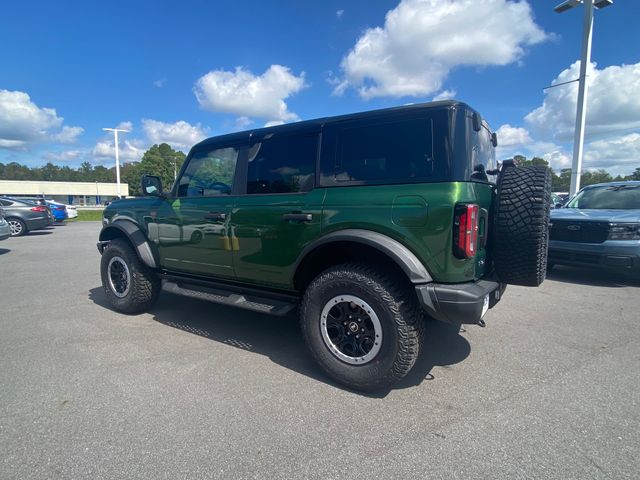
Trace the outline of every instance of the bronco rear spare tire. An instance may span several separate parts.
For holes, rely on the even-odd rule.
[[[545,167],[519,167],[511,165],[505,165],[500,173],[498,184],[496,206],[493,229],[493,256],[495,269],[499,279],[505,283],[524,286],[539,286],[546,276],[549,233],[551,178],[550,171]]]

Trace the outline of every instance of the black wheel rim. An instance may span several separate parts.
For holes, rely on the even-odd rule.
[[[117,297],[122,298],[126,296],[129,293],[131,281],[131,276],[126,262],[120,257],[115,256],[110,259],[107,270],[109,285],[112,291]]]
[[[373,309],[367,302],[353,295],[342,295],[333,298],[326,303],[321,314],[320,326],[323,339],[330,352],[339,359],[347,363],[355,365],[361,365],[372,361],[379,352],[382,342],[382,328],[378,317]]]

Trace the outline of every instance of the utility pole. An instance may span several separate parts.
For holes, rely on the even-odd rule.
[[[591,54],[593,23],[593,12],[594,6],[599,9],[604,8],[613,4],[613,0],[567,0],[554,8],[557,13],[561,13],[582,4],[584,5],[583,33],[582,43],[580,72],[578,80],[579,85],[573,147],[573,154],[571,176],[570,196],[575,195],[580,188],[580,180],[582,167],[586,117],[586,110],[587,88],[586,76],[587,66],[590,64]]]
[[[118,132],[128,133],[130,131],[125,129],[111,128],[103,128],[104,131],[110,131],[114,132],[115,155],[116,165],[116,175],[117,191],[117,195],[120,199],[121,195],[120,170],[119,155],[119,149]]]

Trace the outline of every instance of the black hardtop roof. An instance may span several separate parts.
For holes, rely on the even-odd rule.
[[[295,132],[318,129],[323,125],[329,123],[347,120],[356,120],[379,116],[386,113],[393,113],[397,112],[426,110],[459,106],[470,108],[466,103],[455,100],[440,101],[424,103],[419,103],[354,113],[308,120],[292,123],[268,127],[259,128],[211,137],[204,140],[194,146],[194,149],[212,144],[225,143],[229,143],[245,141],[252,136],[260,138],[268,134]]]

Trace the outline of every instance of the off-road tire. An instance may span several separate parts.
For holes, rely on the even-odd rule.
[[[492,252],[496,273],[502,282],[515,285],[530,286],[539,286],[546,277],[549,234],[549,226],[551,182],[550,170],[544,167],[525,167],[507,166],[500,174],[498,186],[493,228],[493,245]]]
[[[103,253],[101,260],[101,277],[103,286],[107,299],[114,309],[120,312],[128,314],[136,314],[144,312],[151,308],[156,301],[161,290],[161,282],[155,272],[143,264],[132,247],[126,240],[117,238],[111,241]],[[114,292],[109,282],[108,271],[109,262],[116,256],[124,260],[129,270],[130,276],[130,284],[128,292],[124,297],[119,297]]]
[[[314,359],[327,374],[337,382],[352,389],[362,391],[377,391],[390,388],[394,383],[401,379],[410,371],[419,355],[423,328],[422,313],[411,285],[403,279],[393,277],[367,265],[350,263],[333,267],[318,275],[306,289],[300,310],[300,320],[302,333]],[[321,331],[321,313],[326,304],[333,298],[342,295],[352,295],[360,298],[373,308],[380,322],[383,334],[381,346],[374,358],[364,365],[355,365],[344,362],[333,354],[323,339]]]
[[[29,231],[26,225],[23,221],[18,218],[10,217],[12,218],[5,218],[8,224],[9,223],[14,222],[20,226],[21,228],[19,232],[14,234],[12,229],[10,236],[13,237],[19,237],[25,235]]]

